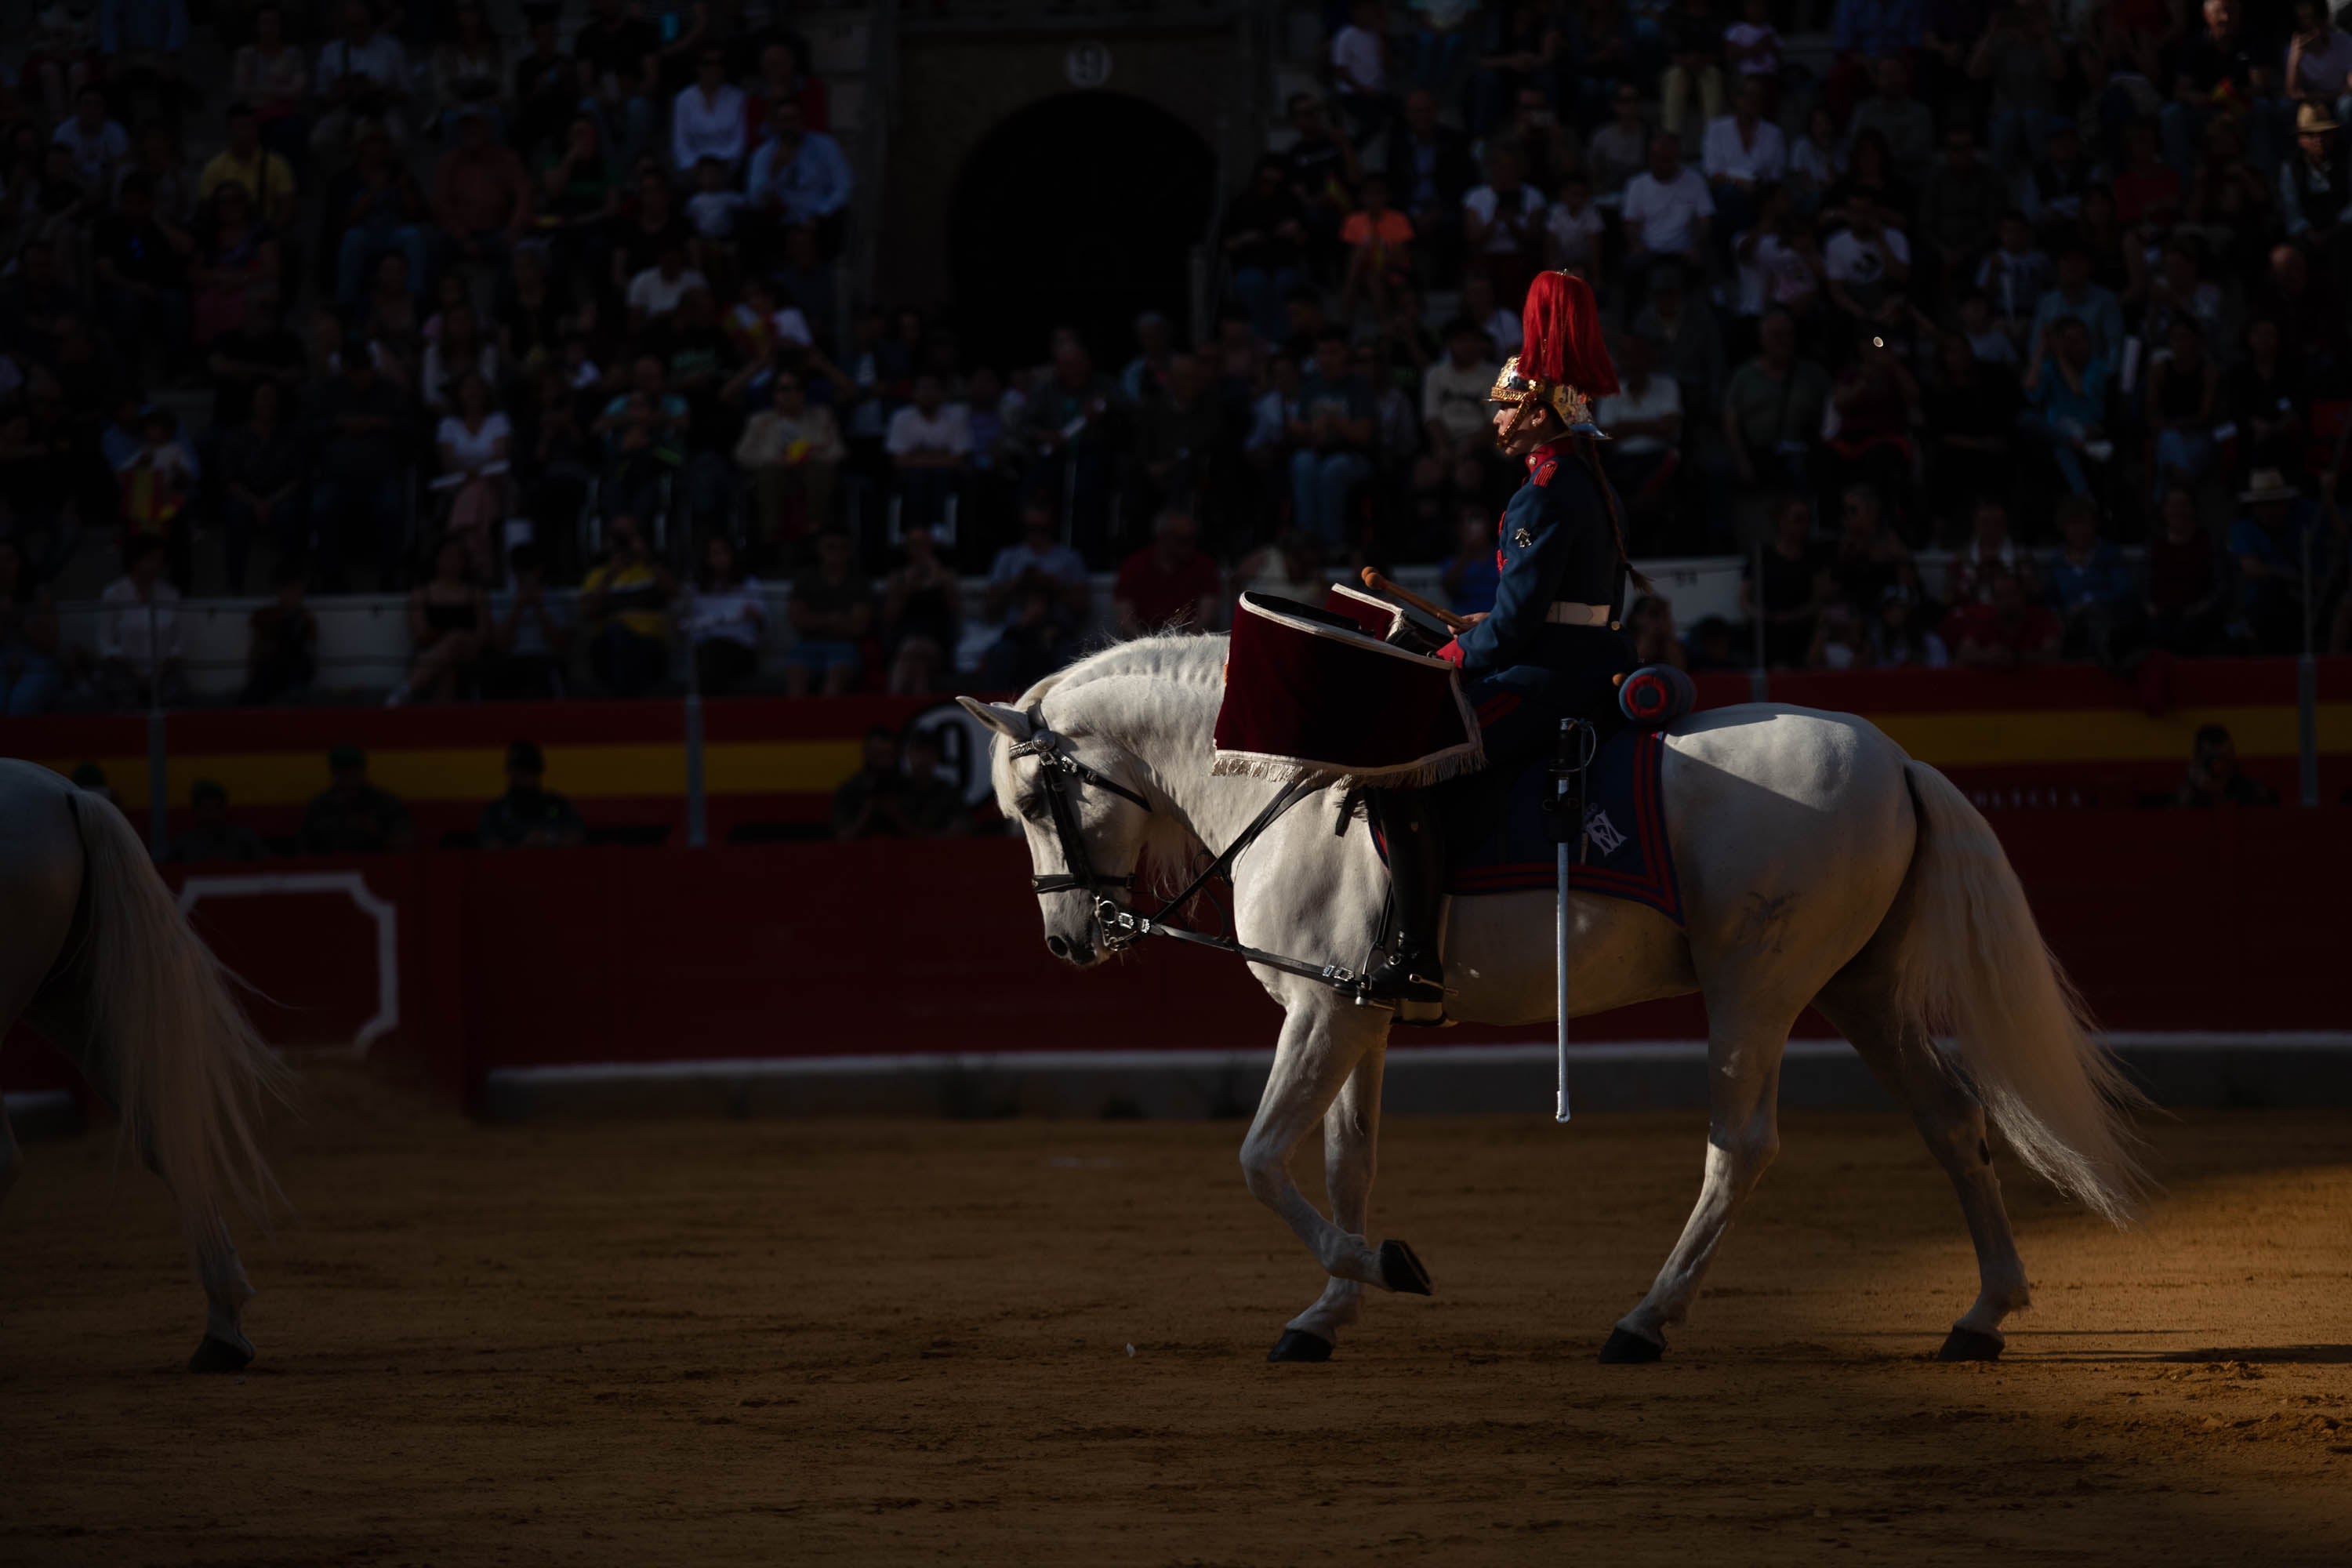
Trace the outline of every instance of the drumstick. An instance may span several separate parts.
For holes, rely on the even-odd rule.
[[[1473,623],[1402,587],[1368,565],[1361,570],[1361,581],[1366,588],[1375,593],[1388,595],[1431,616],[1450,631],[1458,633],[1467,628]]]

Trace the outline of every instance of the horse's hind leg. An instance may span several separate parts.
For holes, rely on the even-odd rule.
[[[1992,1164],[1982,1105],[1955,1072],[1940,1060],[1924,1032],[1893,1005],[1890,989],[1865,972],[1838,978],[1815,1002],[1820,1011],[1851,1043],[1887,1089],[1907,1107],[1929,1149],[1953,1182],[1977,1253],[1980,1278],[1980,1296],[1953,1327],[1940,1352],[1943,1360],[1988,1360],[1999,1357],[2005,1342],[1999,1325],[2008,1314],[2030,1305],[2029,1287]]]
[[[0,835],[0,908],[8,910],[7,929],[0,936],[0,1035],[32,1010],[68,940],[79,895],[79,855],[48,840],[35,841],[28,828],[24,834]],[[5,1195],[20,1168],[22,1157],[4,1110],[0,1107],[0,1195]]]
[[[236,1372],[250,1363],[256,1351],[241,1329],[241,1308],[254,1295],[224,1219],[216,1213],[200,1215],[187,1212],[184,1204],[183,1218],[190,1235],[195,1268],[207,1301],[205,1334],[186,1366],[193,1372]],[[89,1082],[112,1105],[123,1103],[120,1077],[110,1053],[98,1042],[86,999],[69,973],[67,983],[50,986],[41,995],[35,1013],[44,1033],[79,1065]],[[142,1146],[139,1154],[151,1170],[157,1167],[152,1149]]]
[[[187,1364],[188,1371],[201,1373],[236,1373],[253,1361],[256,1352],[241,1327],[241,1309],[255,1294],[225,1224],[217,1224],[196,1241],[196,1268],[206,1299],[205,1333]]]
[[[1716,1252],[1745,1199],[1778,1152],[1777,1100],[1779,1068],[1793,1016],[1772,1016],[1768,1023],[1747,1008],[1723,1005],[1709,997],[1710,1010],[1717,1018],[1709,1042],[1710,1124],[1701,1194],[1676,1244],[1645,1299],[1618,1321],[1601,1354],[1604,1363],[1655,1362],[1664,1352],[1664,1325],[1683,1321]]]
[[[1333,1222],[1343,1231],[1359,1237],[1368,1232],[1369,1194],[1374,1178],[1385,1046],[1377,1043],[1364,1051],[1323,1119],[1327,1186]],[[1288,1323],[1273,1358],[1318,1360],[1328,1355],[1340,1328],[1357,1321],[1365,1286],[1359,1280],[1333,1275],[1318,1300]]]
[[[0,1104],[0,1199],[4,1199],[21,1168],[22,1155],[9,1122],[4,1104]]]

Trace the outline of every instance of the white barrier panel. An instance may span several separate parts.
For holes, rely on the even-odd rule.
[[[349,595],[314,597],[306,602],[320,626],[320,685],[327,689],[388,692],[407,669],[411,648],[404,595]],[[257,596],[183,600],[176,607],[186,677],[192,693],[213,700],[232,697],[245,686],[252,612],[271,601]],[[1738,597],[1747,563],[1739,556],[1712,556],[1639,562],[1671,606],[1678,634],[1686,637],[1699,622],[1714,616],[1737,625],[1745,620]],[[965,635],[956,655],[960,669],[974,674],[999,629],[983,619],[986,579],[964,580]],[[792,642],[788,618],[789,585],[778,583],[763,585],[768,621],[761,668],[770,676],[780,675],[780,655]],[[67,646],[97,655],[100,606],[95,601],[73,601],[59,606],[61,639]],[[1392,575],[1401,585],[1434,601],[1444,602],[1440,566],[1402,567]],[[1094,626],[1107,630],[1117,624],[1112,598],[1115,574],[1105,573],[1091,578]],[[1939,591],[1948,574],[1950,554],[1938,551],[1916,556],[1922,578],[1931,594]],[[547,597],[559,613],[577,623],[577,594],[572,590],[551,590]]]

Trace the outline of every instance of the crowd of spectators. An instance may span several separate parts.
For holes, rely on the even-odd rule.
[[[94,29],[62,7],[47,13],[21,72],[0,89],[0,461],[6,584],[0,700],[26,712],[67,696],[110,706],[175,698],[185,689],[174,606],[184,595],[268,587],[277,601],[256,616],[249,699],[296,695],[317,677],[317,620],[302,595],[362,588],[408,593],[416,658],[394,700],[545,689],[572,668],[549,586],[602,588],[583,636],[598,681],[626,691],[667,675],[629,637],[690,622],[698,662],[719,686],[742,679],[746,605],[673,604],[672,563],[726,577],[814,563],[815,537],[845,520],[833,478],[849,456],[833,410],[891,413],[835,365],[835,267],[854,182],[795,34],[721,26],[707,9],[593,0],[568,26],[554,5],[524,6],[528,40],[500,39],[482,7],[227,7],[194,37],[184,0],[108,0]],[[94,538],[120,555],[96,658],[78,665],[56,646],[51,579]],[[197,542],[214,543],[199,585]]]
[[[461,3],[436,37],[354,0],[309,31],[271,3],[217,18],[235,93],[219,145],[189,151],[182,0],[117,0],[94,42],[50,26],[0,112],[8,272],[0,288],[1,693],[19,711],[53,700],[64,681],[40,583],[71,519],[119,530],[124,564],[88,691],[126,705],[179,692],[173,606],[199,529],[221,529],[230,588],[266,553],[274,600],[255,615],[249,700],[299,692],[318,672],[313,590],[405,590],[415,658],[394,700],[651,689],[691,674],[709,691],[740,689],[773,637],[759,578],[791,581],[780,685],[793,694],[1021,683],[1068,658],[1091,631],[1219,623],[1244,587],[1299,594],[1359,563],[1440,563],[1461,608],[1491,597],[1491,521],[1518,477],[1494,455],[1483,404],[1538,268],[1580,270],[1601,290],[1622,386],[1596,409],[1637,555],[1759,551],[1746,590],[1772,662],[1835,668],[2296,648],[2352,643],[2338,480],[2352,421],[2351,39],[2319,4],[2099,6],[2078,0],[1836,0],[1828,49],[1795,58],[1785,0],[1389,6],[1359,0],[1212,229],[1213,310],[1195,342],[1154,310],[1118,346],[1055,330],[1034,365],[969,363],[944,316],[844,302],[835,268],[855,183],[799,39],[596,0],[575,28],[537,5],[517,47]],[[1663,604],[1633,617],[1663,658],[1744,663],[1748,645],[1726,623],[1675,633]],[[210,422],[188,430],[155,391],[208,390]],[[1089,625],[1087,574],[1116,572],[1114,626]],[[986,637],[969,639],[960,574],[985,574]],[[1913,556],[1934,545],[1959,554],[1932,594]]]
[[[1758,551],[1745,595],[1775,665],[2004,665],[2064,656],[2126,663],[2143,652],[2284,651],[2347,648],[2347,523],[2336,496],[2352,417],[2352,170],[2342,118],[2352,111],[2352,38],[2319,4],[2110,6],[2049,0],[1838,0],[1826,48],[1790,49],[1789,8],[1768,0],[1503,5],[1446,25],[1436,10],[1361,2],[1330,40],[1331,100],[1304,92],[1289,103],[1290,138],[1230,205],[1219,233],[1235,300],[1214,347],[1229,384],[1254,336],[1272,390],[1244,437],[1268,480],[1255,527],[1295,527],[1327,554],[1447,561],[1447,587],[1481,602],[1481,531],[1515,477],[1488,458],[1479,400],[1499,361],[1518,348],[1514,308],[1537,268],[1577,270],[1601,292],[1622,387],[1596,409],[1636,554]],[[1711,622],[1659,646],[1695,664],[1748,662],[1749,636]],[[1956,552],[1953,570],[1926,582],[1912,558],[1925,549]]]

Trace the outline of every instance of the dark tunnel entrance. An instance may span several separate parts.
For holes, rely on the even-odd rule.
[[[1216,163],[1208,143],[1176,116],[1144,100],[1110,92],[1064,94],[1021,109],[987,133],[973,150],[955,182],[948,233],[956,323],[966,361],[1014,368],[1045,361],[1052,331],[1066,324],[1081,330],[1099,368],[1114,369],[1133,351],[1132,320],[1145,309],[1158,309],[1184,329],[1188,310],[1190,255],[1207,229]]]

